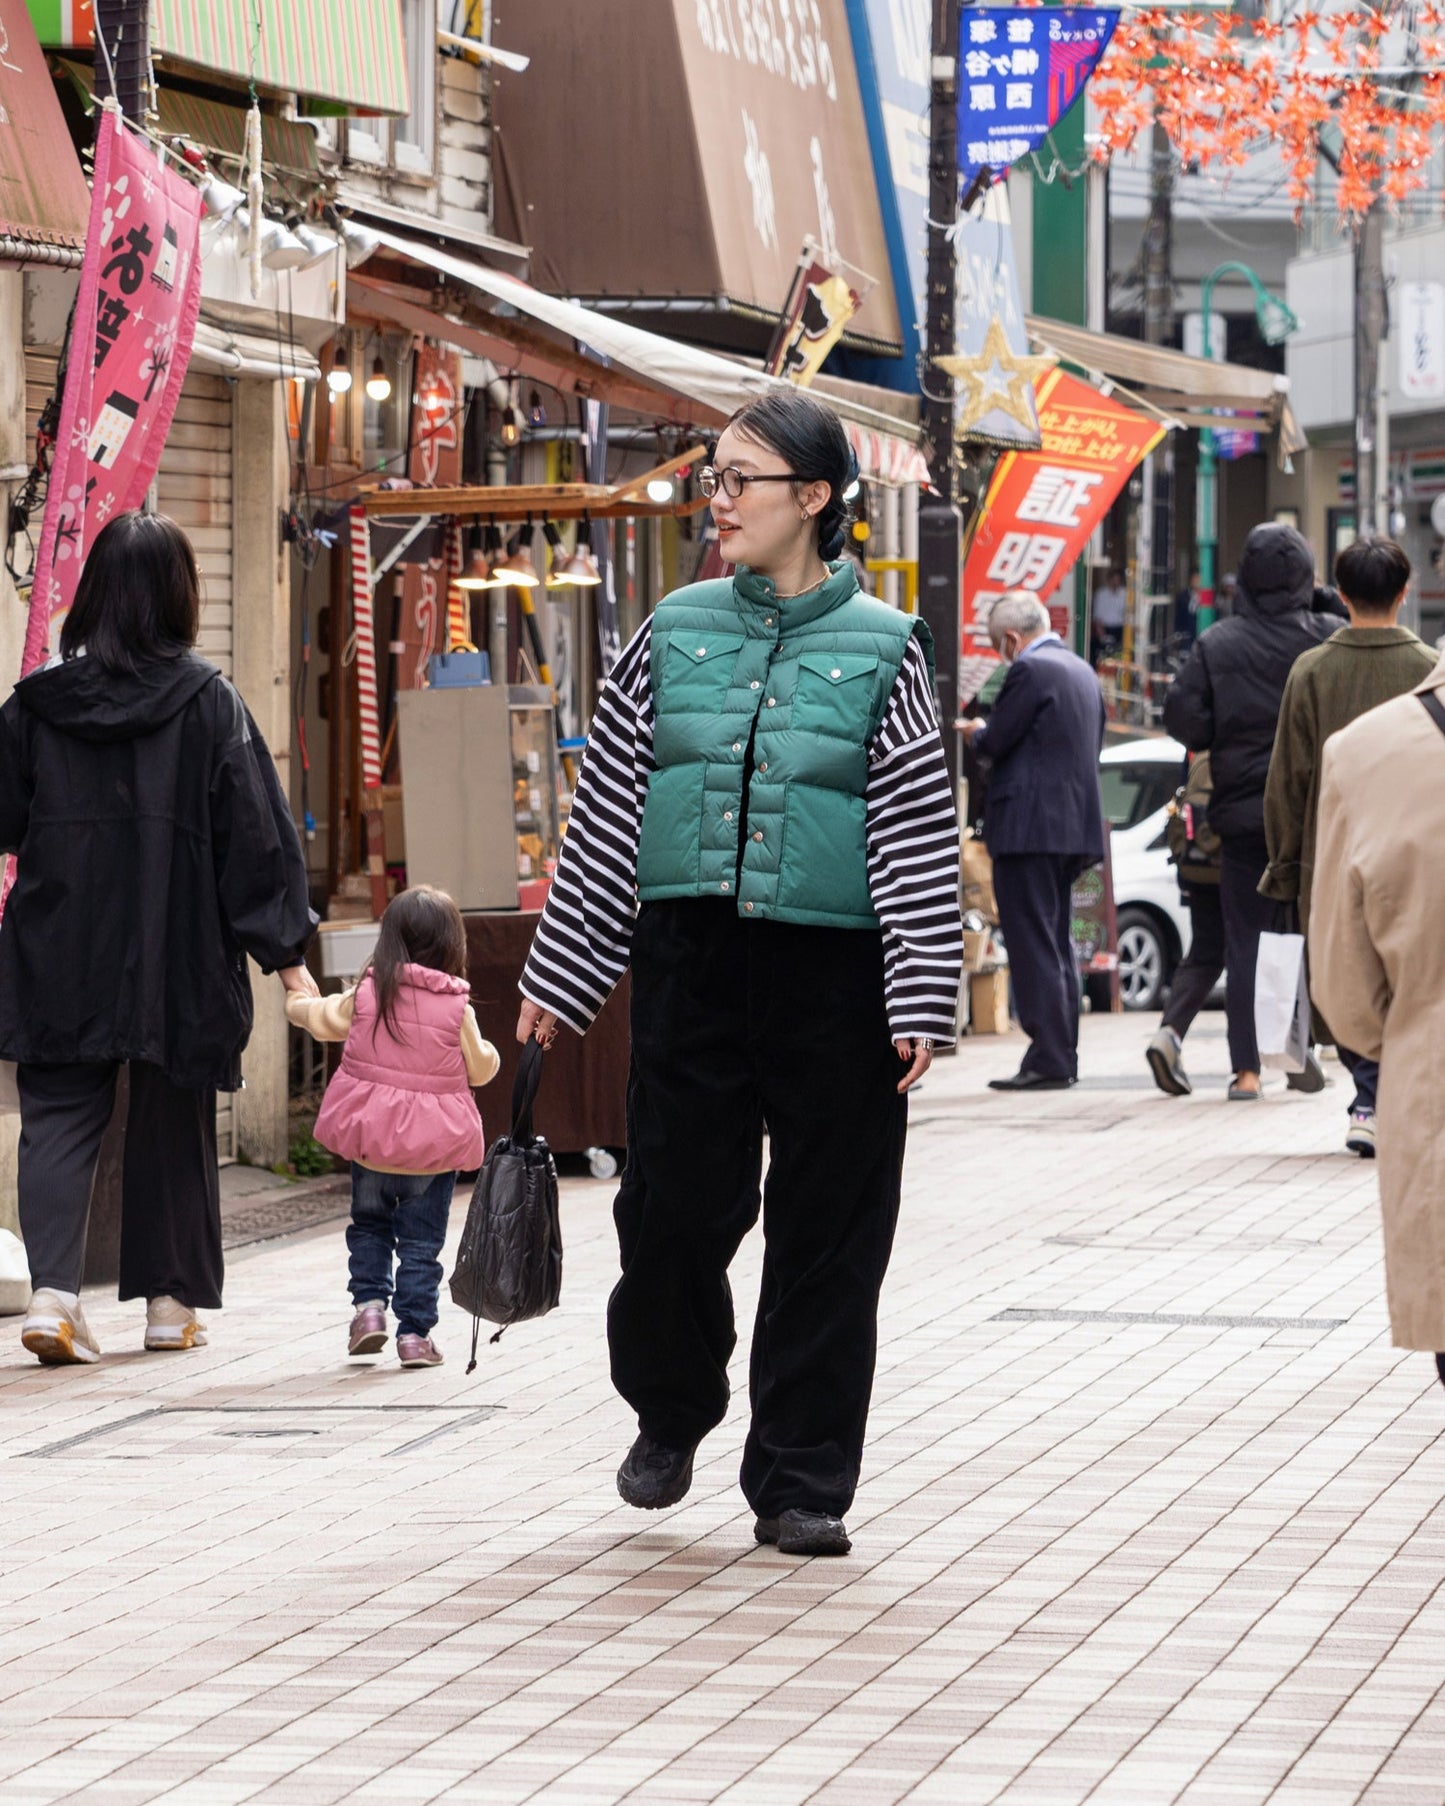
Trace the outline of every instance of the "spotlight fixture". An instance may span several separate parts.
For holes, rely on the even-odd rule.
[[[569,585],[576,587],[594,587],[600,585],[603,580],[595,557],[589,548],[584,547],[579,540],[578,548],[564,562],[559,573]]]
[[[327,385],[333,395],[346,394],[351,388],[353,379],[345,346],[338,342],[333,358],[332,363],[326,374]]]
[[[231,218],[242,207],[245,197],[243,191],[212,174],[203,184],[201,190],[203,204],[207,213],[213,217],[225,220]]]
[[[467,565],[455,580],[456,587],[466,591],[477,591],[496,587],[485,553],[478,547],[471,552]]]
[[[545,585],[549,592],[572,587],[571,580],[564,572],[567,556],[559,531],[552,522],[544,519],[542,530],[551,554]]]
[[[371,373],[366,382],[366,393],[375,402],[382,403],[390,398],[393,386],[383,358],[378,354],[372,364]]]
[[[503,586],[529,589],[538,587],[541,581],[531,557],[530,546],[532,529],[529,524],[514,540],[505,557],[493,567],[493,584]]]

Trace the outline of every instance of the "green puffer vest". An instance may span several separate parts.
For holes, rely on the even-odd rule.
[[[734,578],[689,585],[661,601],[653,619],[650,670],[655,712],[654,749],[657,769],[651,778],[641,828],[637,874],[639,900],[736,895],[739,914],[794,923],[876,929],[866,866],[866,747],[880,723],[910,637],[920,633],[932,669],[932,643],[924,624],[860,593],[853,564],[840,560],[817,592],[778,602],[772,582],[741,566]]]

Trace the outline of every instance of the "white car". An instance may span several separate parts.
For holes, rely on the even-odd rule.
[[[1112,876],[1117,918],[1120,989],[1123,1005],[1127,1010],[1159,1011],[1174,971],[1189,946],[1192,920],[1183,900],[1165,840],[1166,808],[1184,780],[1186,748],[1168,736],[1151,736],[1107,745],[1100,755],[1099,777],[1104,817],[1111,825]]]

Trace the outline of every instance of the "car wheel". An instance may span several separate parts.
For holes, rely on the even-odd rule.
[[[1121,1000],[1125,1009],[1132,1011],[1153,1011],[1161,1008],[1168,978],[1168,950],[1162,929],[1150,915],[1142,910],[1125,908],[1118,916],[1118,953]]]

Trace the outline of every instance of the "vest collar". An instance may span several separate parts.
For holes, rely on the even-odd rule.
[[[856,568],[849,559],[840,559],[829,564],[830,577],[815,590],[794,598],[777,599],[773,579],[762,576],[745,566],[738,566],[733,582],[735,603],[744,617],[753,610],[777,613],[783,625],[793,629],[823,617],[847,601],[859,591]]]

